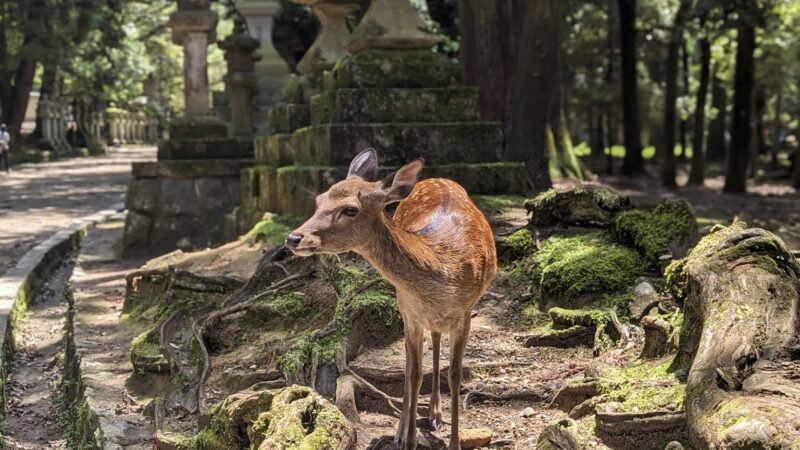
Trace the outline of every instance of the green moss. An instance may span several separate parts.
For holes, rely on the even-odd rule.
[[[135,337],[131,342],[131,353],[144,356],[160,356],[160,349],[158,344],[151,341],[150,336],[153,330],[148,330]]]
[[[536,250],[534,237],[531,231],[527,228],[518,230],[505,238],[505,243],[511,250],[512,258],[518,258],[527,256]]]
[[[523,208],[523,205],[525,201],[525,197],[514,195],[471,195],[472,199],[478,207],[482,211],[486,214],[492,214],[498,212],[503,212],[507,210]]]
[[[630,412],[640,412],[660,410],[671,410],[678,411],[683,410],[686,388],[670,371],[671,358],[651,361],[641,361],[628,366],[610,368],[603,372],[598,381],[598,391],[611,401],[621,402],[623,411]]]
[[[693,215],[688,205],[684,201],[665,200],[651,211],[634,210],[624,211],[617,216],[614,224],[611,229],[612,235],[620,242],[634,247],[642,253],[646,262],[650,268],[657,268],[659,264],[659,258],[663,255],[669,253],[669,247],[672,242],[687,243],[696,230],[696,223]]]
[[[246,239],[250,244],[263,243],[274,246],[282,245],[285,240],[287,235],[292,231],[288,226],[280,222],[277,218],[269,217],[257,223],[246,235]]]
[[[642,261],[636,253],[628,248],[613,242],[604,233],[587,233],[573,236],[553,236],[544,242],[540,251],[535,254],[536,262],[541,269],[540,286],[543,294],[560,296],[567,292],[575,294],[614,292],[629,287],[642,272]]]
[[[277,364],[279,369],[286,374],[292,374],[296,373],[306,365],[307,365],[310,359],[313,346],[311,342],[307,337],[303,337],[294,343],[285,353],[278,357]]]
[[[590,187],[580,186],[576,186],[568,188],[552,188],[538,195],[530,201],[533,208],[540,209],[548,209],[553,207],[560,196],[569,193],[579,196],[588,196],[600,207],[607,210],[614,211],[629,207],[629,201],[614,190],[603,186],[593,185]]]

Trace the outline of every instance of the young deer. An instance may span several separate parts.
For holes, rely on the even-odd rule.
[[[422,351],[424,329],[430,330],[433,344],[433,375],[429,417],[432,428],[437,429],[443,424],[439,388],[439,355],[441,333],[450,333],[449,387],[451,394],[451,433],[449,450],[460,450],[458,419],[462,363],[470,327],[471,311],[491,282],[496,270],[496,253],[492,230],[487,221],[459,184],[447,179],[429,179],[418,182],[423,166],[422,158],[412,161],[381,181],[376,181],[378,170],[377,155],[373,149],[365,149],[351,161],[347,178],[317,197],[315,214],[287,237],[287,245],[296,255],[307,256],[319,253],[335,254],[352,251],[361,255],[395,286],[400,311],[404,324],[406,360],[406,375],[401,418],[395,441],[403,449],[415,449],[417,445],[416,422],[419,391],[422,379]],[[384,211],[387,205],[400,201],[392,217]]]

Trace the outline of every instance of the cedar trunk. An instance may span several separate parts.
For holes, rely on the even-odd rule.
[[[731,128],[731,141],[726,160],[726,176],[724,188],[725,192],[733,192],[744,193],[746,189],[746,184],[749,150],[751,145],[752,129],[752,97],[754,85],[754,53],[756,44],[754,26],[745,19],[740,19],[737,29],[737,42],[736,65],[734,88],[734,101]]]
[[[618,0],[620,25],[621,75],[623,114],[624,118],[625,152],[622,171],[627,175],[634,175],[644,171],[644,163],[642,155],[640,122],[639,117],[636,42],[636,30],[635,26],[636,14],[636,0]]]
[[[710,161],[715,161],[720,162],[724,160],[726,153],[726,139],[725,135],[726,129],[726,120],[727,92],[722,81],[715,74],[712,78],[711,95],[711,106],[717,112],[712,120],[710,120],[706,146],[707,154],[706,159]]]
[[[693,153],[691,163],[691,167],[688,184],[704,185],[705,167],[705,153],[703,148],[704,140],[705,118],[705,108],[710,75],[710,63],[711,59],[710,44],[708,36],[703,34],[698,41],[698,47],[700,59],[700,74],[699,85],[696,97],[696,106],[694,120],[693,143]],[[701,26],[705,23],[703,19]]]
[[[670,37],[666,65],[666,84],[664,118],[663,144],[660,152],[663,158],[662,169],[662,184],[667,187],[676,187],[675,178],[676,174],[674,149],[675,143],[676,108],[678,72],[679,66],[679,54],[683,37],[683,32],[691,7],[692,0],[682,0],[676,14],[672,33]]]
[[[511,112],[508,142],[509,156],[513,159],[522,159],[526,165],[529,186],[537,192],[549,189],[552,185],[549,172],[549,164],[547,152],[547,129],[549,113],[555,100],[554,94],[559,88],[558,68],[559,60],[559,40],[552,37],[559,35],[559,24],[560,16],[558,12],[559,0],[543,0],[531,4],[527,12],[517,65],[514,74],[511,103]]]

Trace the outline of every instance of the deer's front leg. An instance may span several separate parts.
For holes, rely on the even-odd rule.
[[[404,401],[400,424],[395,442],[404,450],[415,450],[417,445],[416,422],[419,390],[422,382],[422,359],[423,329],[418,325],[404,321],[406,360],[406,376],[404,394]]]
[[[430,400],[429,415],[429,419],[430,425],[433,430],[439,430],[442,426],[442,418],[440,392],[440,372],[439,365],[441,332],[431,332],[433,354],[432,389]]]
[[[451,435],[450,439],[449,450],[461,450],[459,435],[459,419],[460,391],[462,376],[463,359],[470,328],[470,314],[468,311],[466,317],[450,330],[450,363],[448,375],[449,387],[451,395]]]

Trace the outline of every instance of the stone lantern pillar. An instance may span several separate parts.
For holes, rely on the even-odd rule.
[[[275,0],[236,0],[237,11],[246,19],[248,32],[261,44],[258,51],[260,58],[255,66],[258,88],[254,104],[254,119],[257,135],[266,135],[269,129],[268,124],[268,111],[280,101],[280,92],[289,75],[289,69],[286,63],[280,56],[273,45],[272,38],[273,18],[280,8],[279,2]]]
[[[252,139],[253,135],[252,104],[252,93],[256,89],[257,79],[254,72],[256,60],[260,57],[252,53],[260,46],[259,41],[250,36],[242,19],[237,18],[233,33],[217,45],[224,50],[228,69],[225,79],[229,99],[231,120],[230,125],[230,133],[232,137],[240,139]]]
[[[172,39],[174,43],[183,46],[184,56],[184,86],[185,112],[186,116],[202,116],[210,114],[209,103],[209,93],[207,69],[207,47],[215,38],[215,31],[218,19],[217,14],[210,10],[209,0],[178,0],[178,10],[171,14],[168,25],[172,30]]]
[[[42,95],[39,100],[37,106],[38,109],[37,114],[41,123],[42,135],[40,142],[38,144],[41,148],[50,149],[54,147],[52,128],[52,122],[51,103],[48,95]]]

